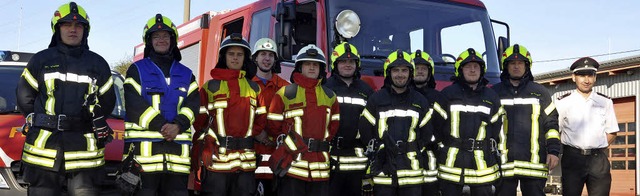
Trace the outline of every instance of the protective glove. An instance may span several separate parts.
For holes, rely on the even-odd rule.
[[[371,178],[365,178],[367,179],[362,179],[362,184],[361,195],[364,196],[371,196],[375,195],[373,193],[374,186],[373,181]]]
[[[93,110],[93,116],[92,121],[94,132],[98,141],[104,145],[105,145],[113,140],[113,138],[112,134],[114,133],[113,131],[109,126],[99,104],[95,105],[95,106]]]

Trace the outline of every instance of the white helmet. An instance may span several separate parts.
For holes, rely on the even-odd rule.
[[[276,60],[278,55],[277,48],[276,42],[269,38],[262,38],[258,40],[257,40],[252,51],[252,56],[255,56],[258,52],[259,51],[270,51],[274,53],[275,53],[276,58]]]
[[[323,68],[326,67],[326,59],[324,54],[322,50],[315,45],[314,44],[310,44],[306,46],[302,48],[301,48],[296,57],[295,62],[297,68],[301,62],[304,61],[310,61],[319,62]]]

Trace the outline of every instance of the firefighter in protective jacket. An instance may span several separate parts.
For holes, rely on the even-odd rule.
[[[187,195],[187,181],[190,168],[191,125],[195,118],[195,114],[198,110],[199,102],[198,87],[194,76],[189,68],[180,63],[181,55],[177,46],[178,32],[170,19],[158,14],[149,19],[143,30],[143,42],[145,43],[144,58],[133,63],[127,71],[124,88],[126,112],[125,127],[125,157],[132,153],[134,158],[141,166],[141,189],[138,194],[170,193],[172,195]]]
[[[88,15],[83,8],[74,2],[70,2],[59,7],[55,12],[51,21],[53,33],[49,47],[35,54],[28,63],[18,83],[16,91],[19,109],[27,117],[25,127],[26,137],[21,161],[25,164],[24,181],[30,183],[28,195],[56,195],[62,191],[62,187],[66,184],[69,195],[97,195],[100,190],[99,183],[104,176],[103,172],[105,139],[110,133],[94,130],[95,117],[105,118],[113,109],[116,100],[109,65],[101,56],[89,50],[87,39],[90,27]]]
[[[337,131],[340,116],[339,106],[335,93],[328,88],[321,86],[326,76],[326,61],[323,52],[314,45],[309,45],[302,48],[296,57],[295,66],[292,76],[292,84],[282,88],[277,92],[270,105],[268,113],[268,122],[269,130],[277,130],[277,134],[283,134],[283,142],[278,147],[269,160],[273,170],[278,179],[277,195],[318,195],[329,196],[330,159],[329,154],[330,143]]]
[[[219,53],[219,61],[211,72],[212,79],[206,82],[200,90],[201,112],[194,124],[194,128],[201,133],[204,140],[204,144],[201,156],[206,169],[202,171],[202,195],[254,195],[256,188],[255,184],[256,154],[254,148],[254,137],[258,130],[264,130],[266,110],[260,106],[257,100],[260,92],[260,86],[251,80],[255,74],[255,66],[250,59],[251,50],[248,43],[240,35],[235,33],[228,36],[222,41]]]
[[[354,45],[345,42],[336,46],[333,51],[331,57],[331,66],[332,74],[325,85],[327,87],[335,92],[340,106],[340,120],[338,132],[331,143],[331,157],[332,159],[330,185],[330,195],[344,195],[346,196],[359,195],[362,181],[367,165],[367,158],[364,154],[364,149],[358,131],[357,122],[361,113],[365,106],[368,98],[374,91],[368,84],[360,79],[360,61],[357,49]]]
[[[253,49],[252,59],[258,68],[255,77],[251,80],[260,86],[261,91],[258,97],[258,104],[267,110],[273,98],[278,90],[284,86],[291,84],[277,75],[279,66],[277,61],[278,57],[276,43],[269,38],[261,38],[256,43]],[[268,196],[275,195],[275,191],[272,186],[273,174],[272,170],[268,166],[268,160],[275,149],[275,139],[276,135],[272,135],[277,131],[270,131],[266,130],[257,130],[256,142],[255,147],[256,151],[259,155],[258,166],[255,172],[257,181],[257,190],[258,194]]]
[[[523,46],[517,44],[506,49],[502,56],[502,67],[501,82],[492,87],[501,98],[501,102],[506,112],[503,128],[507,137],[507,142],[501,146],[502,154],[506,156],[507,162],[502,167],[504,180],[499,190],[499,195],[515,195],[518,184],[524,195],[545,195],[544,188],[548,174],[557,164],[561,146],[558,129],[558,114],[547,89],[543,86],[534,82],[531,70],[532,62],[530,52]]]
[[[498,95],[491,89],[485,86],[489,82],[484,77],[486,66],[481,56],[474,49],[470,48],[460,54],[455,63],[455,82],[441,91],[448,101],[448,106],[445,106],[449,117],[443,138],[444,147],[437,157],[438,167],[438,176],[442,195],[461,195],[464,184],[470,186],[471,195],[492,195],[492,184],[500,178],[500,167],[497,148],[498,142],[504,143],[504,136],[501,132],[503,110]]]
[[[420,152],[426,143],[420,141],[430,141],[433,132],[430,120],[432,111],[428,100],[412,88],[414,66],[411,62],[411,54],[398,50],[390,54],[384,64],[384,72],[385,78],[383,87],[369,98],[360,118],[359,127],[363,139],[376,147],[369,147],[377,150],[373,156],[367,172],[374,184],[373,189],[375,195],[420,195],[425,173],[423,166],[424,161],[429,161]]]
[[[435,72],[434,62],[428,53],[420,50],[418,50],[412,54],[411,54],[415,67],[414,81],[416,90],[422,94],[431,103],[431,107],[433,110],[433,114],[430,121],[432,122],[435,136],[429,139],[431,145],[425,145],[425,149],[421,152],[424,156],[429,158],[429,161],[424,163],[423,167],[426,169],[425,182],[422,189],[422,196],[434,195],[438,195],[439,189],[437,181],[437,166],[435,153],[439,151],[438,143],[442,142],[442,136],[438,135],[444,127],[448,116],[443,107],[446,103],[444,96],[440,92],[435,89],[436,85],[434,76]]]

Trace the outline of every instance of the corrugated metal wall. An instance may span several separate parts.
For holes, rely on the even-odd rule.
[[[626,72],[611,76],[603,75],[598,75],[595,87],[594,88],[595,91],[606,95],[614,99],[616,98],[629,97],[635,96],[636,94],[640,93],[640,69],[634,69],[631,74],[627,74]],[[552,95],[553,99],[555,99],[559,96],[563,95],[576,89],[576,85],[573,81],[569,80],[568,82],[559,84],[553,86],[545,85],[549,90]]]

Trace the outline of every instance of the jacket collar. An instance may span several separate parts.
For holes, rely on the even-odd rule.
[[[212,69],[210,75],[211,73],[212,78],[216,80],[227,80],[240,79],[244,78],[245,74],[245,71],[240,70],[224,69],[218,68],[214,68],[216,69]]]
[[[321,81],[322,80],[308,78],[304,76],[300,73],[298,72],[294,72],[293,75],[293,79],[295,83],[305,88],[313,88],[320,85]]]
[[[464,91],[473,92],[479,92],[483,90],[489,82],[486,78],[482,77],[478,83],[478,84],[475,90],[471,89],[471,87],[465,82],[463,78],[457,77],[459,78],[454,81],[454,84],[460,85]]]

